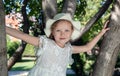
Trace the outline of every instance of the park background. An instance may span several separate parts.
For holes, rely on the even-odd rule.
[[[29,0],[4,0],[3,2],[4,4],[6,19],[12,19],[12,21],[16,23],[15,25],[9,24],[5,24],[7,25],[14,28],[22,31],[31,35],[36,36],[40,35],[44,35],[44,31],[43,30],[45,22],[45,20],[47,20],[47,18],[45,19],[43,15],[47,13],[46,17],[51,18],[52,17],[57,13],[65,11],[64,9],[66,8],[65,3],[67,3],[69,7],[70,8],[66,11],[70,12],[74,19],[74,20],[78,20],[81,22],[81,26],[86,26],[87,22],[89,22],[94,16],[97,12],[99,12],[100,8],[104,6],[103,5],[109,1],[109,6],[106,10],[105,13],[100,16],[94,23],[88,31],[83,34],[79,41],[73,43],[71,44],[78,45],[84,45],[98,34],[102,28],[105,21],[109,19],[111,10],[113,5],[112,0],[88,0],[74,0],[76,1],[70,0]],[[33,66],[35,63],[35,58],[36,60],[35,53],[35,47],[24,42],[20,40],[13,38],[9,36],[6,36],[7,44],[7,56],[9,64],[10,63],[9,71],[10,70],[30,70]],[[73,56],[75,62],[72,66],[68,66],[68,68],[72,69],[75,72],[76,76],[89,76],[89,75],[93,70],[94,65],[100,49],[99,50],[102,40],[102,38],[98,43],[93,50],[94,55],[90,55],[86,53],[82,53],[74,55]],[[115,72],[117,71],[118,75],[120,75],[119,72],[119,68],[120,64],[119,59],[120,61],[120,57],[118,54],[117,61],[115,67],[116,71]],[[55,8],[48,8],[48,6],[56,7],[55,2],[57,2],[57,12],[53,9]],[[42,7],[42,2],[44,2],[44,1],[50,5],[46,6],[48,5],[43,5]],[[74,7],[75,5],[77,7],[71,11],[70,7],[71,8]],[[12,58],[16,59],[12,62],[9,62]],[[25,48],[23,48],[21,49],[21,46]],[[46,10],[46,12],[44,11],[42,10]],[[47,9],[44,8],[47,7]],[[71,13],[71,12],[75,12],[73,13]],[[17,58],[14,58],[15,56]],[[19,50],[20,48],[21,50]],[[116,74],[115,76],[117,76]],[[25,19],[26,18],[28,19]]]

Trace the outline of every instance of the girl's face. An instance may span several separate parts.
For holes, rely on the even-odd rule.
[[[60,21],[60,23],[59,21],[54,29],[53,28],[52,34],[57,45],[61,46],[59,47],[64,47],[65,43],[69,41],[71,37],[73,31],[72,24],[70,22],[66,21]]]

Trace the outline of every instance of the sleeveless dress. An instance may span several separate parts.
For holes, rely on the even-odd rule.
[[[29,76],[66,76],[67,65],[70,64],[74,63],[73,62],[73,60],[71,56],[72,54],[72,47],[70,43],[67,43],[64,48],[59,47],[54,41],[55,40],[52,40],[48,38],[45,36],[40,36],[40,45],[36,53],[37,59],[35,66],[32,68],[28,75]]]

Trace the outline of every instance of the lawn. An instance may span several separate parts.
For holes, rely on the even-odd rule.
[[[25,57],[21,59],[23,60],[19,62],[18,62],[13,66],[11,70],[19,70],[20,72],[20,70],[24,71],[25,70],[29,70],[34,66],[35,62],[35,58],[31,57],[27,58]]]

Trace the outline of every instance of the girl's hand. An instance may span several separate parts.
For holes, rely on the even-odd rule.
[[[102,30],[101,31],[103,34],[107,31],[111,29],[106,26],[109,24],[109,21],[106,21]]]
[[[92,55],[92,50],[90,50],[86,52],[88,55]]]

